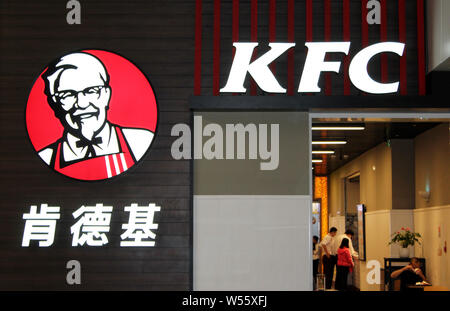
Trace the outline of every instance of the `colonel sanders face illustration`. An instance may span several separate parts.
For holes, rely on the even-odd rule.
[[[54,66],[49,67],[44,76],[46,83],[45,93],[47,94],[49,103],[65,129],[79,137],[83,137],[90,141],[102,129],[105,124],[108,107],[111,96],[111,89],[109,86],[109,76],[103,64],[95,57],[91,55],[83,53],[73,53],[60,59]]]
[[[144,75],[130,62],[114,53],[98,50],[70,53],[56,60],[48,66],[41,76],[44,86],[40,88],[37,82],[31,91],[27,106],[27,129],[32,143],[42,160],[53,169],[67,176],[82,180],[100,180],[116,176],[126,171],[141,159],[151,145],[157,125],[157,111],[156,100],[150,84]],[[53,120],[45,116],[42,94],[45,94],[45,101],[51,108],[58,124]],[[62,135],[56,136],[55,131],[49,134],[54,138],[45,139],[44,135],[51,131],[46,129],[62,126]],[[111,69],[115,75],[114,84],[110,79],[107,68]],[[107,60],[108,67],[101,60]],[[112,93],[116,94],[114,101]],[[114,109],[113,117],[110,116]]]

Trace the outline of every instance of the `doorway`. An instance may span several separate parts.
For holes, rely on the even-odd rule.
[[[310,116],[312,125],[313,179],[319,176],[328,179],[328,188],[327,229],[334,226],[341,234],[347,229],[354,231],[353,247],[361,256],[356,262],[354,272],[347,284],[363,290],[380,290],[382,286],[368,282],[366,278],[368,271],[365,263],[374,260],[382,263],[384,257],[398,257],[398,250],[393,246],[388,245],[392,232],[408,226],[421,233],[427,232],[428,227],[423,219],[432,219],[429,207],[439,207],[449,203],[442,186],[448,178],[448,166],[444,164],[448,161],[449,124],[450,114],[442,112],[438,113],[423,113],[376,112],[372,113],[344,112],[316,113],[312,112]],[[422,257],[437,257],[434,253],[427,253],[427,249],[417,248],[415,255]],[[421,196],[422,193],[435,193],[434,201],[429,197]],[[424,238],[425,242],[436,243],[429,235]]]

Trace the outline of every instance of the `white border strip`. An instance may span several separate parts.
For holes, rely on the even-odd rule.
[[[118,163],[116,156],[116,154],[113,154],[112,156],[115,169],[116,173],[116,175],[119,175],[120,173],[120,171]]]
[[[107,171],[107,175],[109,179],[110,178],[112,177],[110,165],[109,158],[108,159],[109,155],[106,155],[105,158],[105,162]]]
[[[443,206],[439,206],[429,207],[417,209],[414,210],[414,213],[421,213],[431,211],[441,210],[450,209],[450,205],[445,205]]]
[[[250,195],[198,195],[194,195],[196,194],[192,195],[196,198],[207,199],[231,199],[235,198],[244,199],[252,199],[256,198],[261,199],[276,199],[280,198],[285,199],[306,199],[306,198],[310,199],[312,197],[309,195]]]
[[[392,210],[378,210],[376,211],[367,212],[365,213],[366,217],[367,215],[371,215],[384,214],[391,213]]]
[[[120,157],[123,169],[123,171],[126,171],[128,169],[127,166],[124,156],[124,154],[122,153],[120,153]]]
[[[310,112],[310,118],[372,118],[395,119],[411,119],[409,118],[426,120],[429,119],[450,119],[450,113],[440,112],[433,113],[429,112],[346,112],[338,111],[340,112],[335,112],[329,111],[331,112],[316,112],[318,113]]]

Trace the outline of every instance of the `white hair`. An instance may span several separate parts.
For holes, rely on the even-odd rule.
[[[93,55],[81,52],[76,52],[64,56],[60,58],[57,62],[49,66],[47,70],[43,76],[46,86],[46,91],[47,95],[54,95],[56,86],[59,84],[59,79],[63,71],[69,69],[87,68],[94,73],[98,73],[106,85],[109,81],[109,76],[107,72],[105,67],[101,61]]]

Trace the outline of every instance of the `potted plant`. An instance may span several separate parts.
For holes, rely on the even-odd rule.
[[[402,258],[409,257],[409,251],[408,246],[413,246],[416,242],[420,245],[419,237],[420,239],[421,237],[420,233],[412,232],[410,228],[403,228],[402,226],[401,231],[398,231],[392,235],[392,239],[389,243],[389,245],[396,243],[400,244],[401,247],[400,252],[400,257]]]

